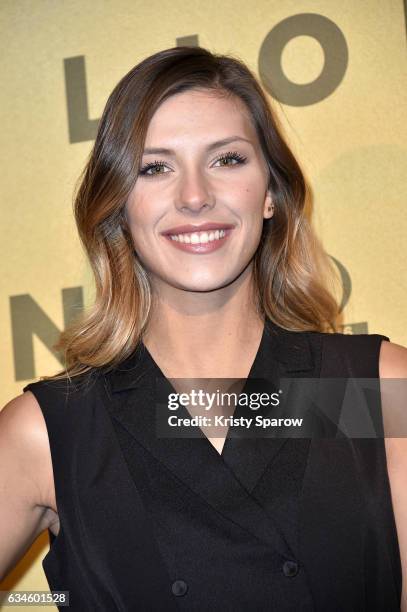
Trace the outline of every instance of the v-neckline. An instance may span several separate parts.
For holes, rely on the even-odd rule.
[[[245,383],[241,391],[241,394],[246,387],[248,381],[254,378],[263,376],[264,372],[264,366],[267,341],[269,337],[270,327],[271,322],[266,315],[263,324],[263,328],[259,344],[248,374],[244,379]],[[178,393],[170,381],[159,366],[142,340],[141,339],[140,344],[141,351],[143,356],[147,361],[153,377],[159,378],[164,380],[166,384],[170,387],[171,392]],[[223,460],[226,452],[230,445],[231,438],[230,433],[233,427],[229,426],[226,434],[221,452],[217,450],[201,428],[199,428],[205,441],[213,452]],[[186,417],[191,415],[181,404],[179,413]]]
[[[188,437],[161,435],[157,428],[157,398],[155,394],[155,375],[167,381],[147,350],[141,350],[140,342],[135,351],[123,362],[104,375],[105,403],[119,437],[124,456],[129,466],[140,459],[140,455],[133,456],[132,446],[139,453],[141,447],[165,467],[179,482],[188,487],[218,512],[262,541],[266,541],[284,556],[292,557],[294,554],[285,537],[259,503],[254,492],[262,477],[271,466],[290,439],[281,437],[265,437],[260,427],[253,437],[246,431],[240,432],[238,428],[229,427],[221,453],[216,449],[200,428],[196,428],[196,435]],[[321,340],[314,356],[308,333],[293,333],[286,331],[270,320],[266,318],[260,344],[248,376],[248,391],[255,390],[258,382],[269,390],[278,390],[281,378],[297,376],[300,371],[307,376],[319,376],[320,368]],[[263,412],[260,408],[255,414],[272,414],[274,408],[267,406]],[[139,485],[136,475],[135,484]],[[293,439],[290,444],[296,445]]]

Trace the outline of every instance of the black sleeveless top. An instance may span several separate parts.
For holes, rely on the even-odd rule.
[[[50,532],[50,549],[42,563],[51,590],[69,590],[71,611],[186,611],[349,612],[400,611],[401,589],[401,565],[383,439],[236,438],[228,434],[221,455],[203,434],[198,438],[160,438],[156,436],[152,388],[156,376],[164,376],[142,343],[131,356],[110,372],[99,370],[68,381],[39,381],[23,387],[33,392],[43,412],[50,440],[60,532],[56,537]],[[285,331],[267,319],[261,342],[249,376],[279,383],[280,377],[323,378],[348,377],[377,378],[380,344],[389,338],[375,334],[351,335]]]

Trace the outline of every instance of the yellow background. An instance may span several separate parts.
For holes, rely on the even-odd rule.
[[[242,59],[258,74],[258,59],[262,42],[275,25],[288,17],[301,13],[316,13],[331,19],[344,34],[350,55],[347,70],[339,86],[320,102],[306,106],[275,105],[282,117],[287,136],[314,190],[314,223],[327,251],[347,268],[352,280],[352,293],[345,310],[346,333],[352,330],[351,324],[365,322],[370,333],[383,333],[396,343],[407,345],[406,316],[407,278],[406,144],[407,140],[406,99],[406,33],[403,0],[311,0],[235,0],[231,1],[173,0],[2,0],[0,10],[2,49],[0,56],[1,86],[1,265],[2,293],[0,317],[3,344],[0,359],[2,405],[21,392],[27,381],[15,380],[9,297],[28,293],[61,330],[63,326],[61,295],[62,288],[83,286],[85,303],[93,297],[89,271],[75,231],[71,207],[73,187],[92,145],[92,141],[69,144],[63,58],[85,56],[89,119],[99,119],[108,95],[120,78],[147,55],[176,45],[179,38],[196,35],[199,45],[220,53],[233,53]],[[296,83],[308,83],[317,78],[323,67],[324,53],[317,40],[308,36],[297,36],[285,46],[281,61],[285,76]],[[43,534],[0,589],[49,589],[40,563],[47,550],[47,535]],[[34,338],[36,376],[55,372],[61,365],[38,338]]]

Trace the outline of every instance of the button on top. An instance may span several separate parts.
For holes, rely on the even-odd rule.
[[[299,569],[298,563],[296,561],[288,560],[289,561],[285,561],[282,567],[283,572],[285,576],[289,577],[293,577],[294,576],[298,573]]]
[[[175,581],[174,581],[171,588],[172,588],[172,593],[176,596],[184,596],[187,591],[188,587],[187,583],[183,580],[177,580]]]

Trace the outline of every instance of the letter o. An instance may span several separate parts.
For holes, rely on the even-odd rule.
[[[258,65],[260,78],[266,90],[276,99],[285,104],[298,107],[310,105],[319,102],[330,95],[340,84],[346,71],[348,62],[348,49],[345,37],[340,29],[333,21],[322,15],[313,13],[304,13],[291,16],[278,23],[268,34],[261,45]],[[315,38],[320,44],[324,53],[324,65],[321,73],[313,82],[302,84],[294,83],[287,78],[282,69],[281,59],[283,50],[287,43],[294,38],[303,35]]]

